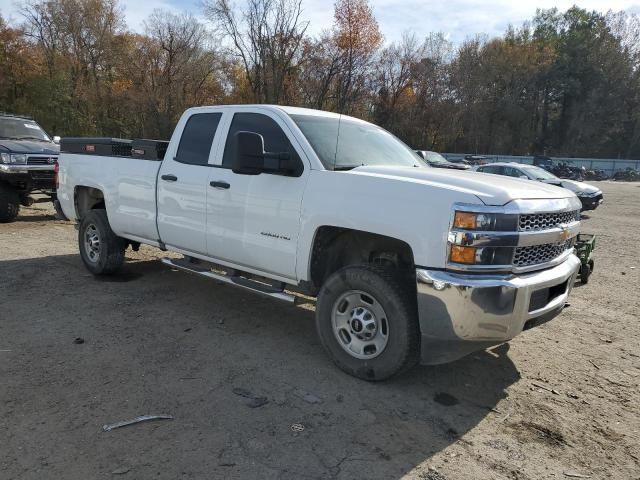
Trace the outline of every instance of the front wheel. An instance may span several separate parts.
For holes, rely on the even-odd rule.
[[[347,266],[334,273],[327,279],[318,296],[316,311],[316,326],[321,343],[339,368],[356,377],[371,381],[380,381],[407,370],[419,362],[420,336],[414,295],[410,294],[410,288],[394,271],[376,266],[364,265]]]
[[[95,275],[108,275],[117,272],[121,267],[124,262],[124,255],[126,247],[125,240],[115,235],[110,226],[108,220],[105,209],[95,209],[88,212],[83,218],[80,225],[78,238],[81,257],[88,270]]]
[[[19,213],[20,207],[20,196],[10,185],[0,184],[0,223],[7,223],[15,221]]]

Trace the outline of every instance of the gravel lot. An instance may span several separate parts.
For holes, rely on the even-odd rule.
[[[454,479],[640,479],[640,259],[636,250],[640,233],[640,184],[601,182],[607,201],[583,222],[583,231],[599,234],[594,273],[588,286],[575,285],[570,306],[556,320],[521,335],[511,343],[443,366],[417,368],[408,374],[384,383],[371,384],[344,375],[331,364],[315,337],[312,304],[291,306],[169,269],[157,262],[161,252],[146,247],[130,255],[124,274],[110,280],[96,280],[84,268],[77,252],[76,231],[71,223],[56,221],[47,203],[26,208],[18,222],[0,226],[0,479],[213,478],[301,479],[306,478],[373,479],[379,478]],[[144,414],[171,414],[175,419],[145,423],[103,433],[101,426]],[[291,431],[294,423],[304,426],[303,431]]]

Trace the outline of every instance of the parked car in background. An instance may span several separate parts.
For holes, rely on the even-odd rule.
[[[416,149],[416,153],[427,162],[427,164],[435,168],[444,168],[460,170],[468,170],[471,168],[469,165],[462,163],[456,163],[449,161],[439,153],[431,151],[417,150]]]
[[[544,169],[534,165],[511,163],[494,163],[477,167],[476,171],[483,173],[488,173],[532,180],[563,187],[575,193],[582,203],[582,210],[595,210],[603,201],[603,193],[599,188],[585,183],[572,180],[562,179]]]
[[[34,120],[29,117],[0,113],[0,222],[11,222],[18,216],[21,205],[30,206],[34,201],[30,194],[36,192],[43,193],[50,196],[55,203],[56,199],[54,174],[59,152],[59,137],[50,137]]]
[[[165,265],[277,299],[294,303],[293,289],[316,297],[316,327],[321,343],[335,363],[347,373],[368,380],[382,380],[418,364],[444,363],[503,342],[558,315],[564,307],[581,264],[573,252],[580,225],[580,202],[570,191],[552,186],[501,177],[487,183],[485,175],[427,167],[418,155],[389,132],[359,119],[315,110],[281,106],[247,105],[191,108],[183,114],[164,154],[135,157],[139,142],[116,139],[62,139],[59,198],[65,215],[79,222],[78,247],[86,268],[95,275],[113,274],[123,265],[126,247],[137,248],[141,243],[184,254],[186,259],[164,258]]]
[[[474,166],[479,165],[483,165],[489,163],[488,157],[481,155],[466,155],[464,158],[464,162],[468,165]]]

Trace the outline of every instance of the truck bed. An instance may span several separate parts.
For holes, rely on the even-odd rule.
[[[62,152],[59,159],[60,186],[58,190],[58,197],[65,215],[72,220],[78,218],[75,206],[75,192],[77,188],[89,187],[103,191],[111,227],[117,235],[135,240],[144,239],[156,242],[159,238],[156,221],[156,186],[157,176],[161,165],[160,161],[130,157],[81,154]]]

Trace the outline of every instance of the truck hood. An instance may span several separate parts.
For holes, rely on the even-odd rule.
[[[504,205],[515,199],[550,199],[575,197],[572,192],[563,188],[532,181],[470,171],[439,169],[423,167],[360,166],[349,171],[348,174],[376,176],[402,181],[418,183],[439,188],[459,191],[477,196],[484,204],[493,206]]]
[[[0,139],[0,150],[6,153],[29,154],[37,154],[58,155],[60,150],[58,145],[51,142],[43,142],[27,140],[14,140]]]

